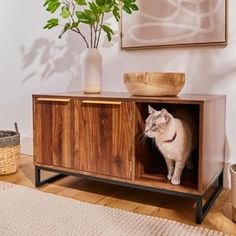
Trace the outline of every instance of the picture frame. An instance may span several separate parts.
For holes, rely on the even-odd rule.
[[[125,12],[121,11],[121,22],[120,26],[121,42],[121,49],[126,50],[170,47],[201,46],[223,46],[227,45],[227,17],[228,0],[197,0],[193,1],[179,0],[136,0],[139,10],[131,15],[127,15]]]

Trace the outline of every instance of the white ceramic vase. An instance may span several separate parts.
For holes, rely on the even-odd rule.
[[[232,164],[229,168],[230,169],[231,179],[231,188],[232,204],[232,219],[236,224],[236,164]]]
[[[101,92],[102,84],[102,58],[100,53],[98,49],[90,48],[89,48],[83,53],[82,58],[82,83],[83,89],[82,89],[84,93],[99,93]]]

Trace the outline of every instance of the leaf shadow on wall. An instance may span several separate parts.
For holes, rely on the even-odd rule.
[[[80,55],[85,48],[83,41],[75,35],[68,34],[63,42],[58,39],[51,39],[44,37],[39,38],[35,40],[29,48],[24,47],[26,46],[21,46],[22,64],[22,69],[26,75],[22,79],[22,83],[26,83],[28,80],[39,78],[41,81],[58,78],[60,74],[65,74],[66,78],[71,81],[67,84],[66,90],[76,89],[81,83],[81,70]]]

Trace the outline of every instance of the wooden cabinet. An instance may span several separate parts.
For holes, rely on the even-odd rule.
[[[68,168],[74,168],[74,126],[73,122],[74,118],[74,109],[73,102],[68,98],[61,99],[55,98],[42,98],[35,99],[34,108],[34,157],[34,161],[39,164],[46,165],[58,166]]]
[[[122,93],[104,93],[96,95],[83,94],[79,92],[75,93],[42,95],[33,95],[34,148],[34,163],[36,167],[36,186],[41,185],[39,171],[43,169],[60,173],[82,176],[100,181],[118,184],[186,197],[197,201],[197,222],[201,222],[205,213],[209,208],[222,187],[222,176],[224,157],[225,123],[225,96],[209,95],[182,95],[178,97],[137,97]],[[148,104],[157,109],[165,108],[171,112],[178,107],[190,110],[194,115],[197,128],[197,144],[193,153],[194,165],[194,170],[184,169],[180,185],[174,186],[166,179],[166,166],[163,157],[153,145],[150,139],[141,141],[148,112]],[[203,195],[214,185],[218,186],[216,190],[204,208],[202,208]]]
[[[131,119],[133,112],[132,102],[123,101],[85,100],[76,99],[74,104],[75,132],[75,169],[93,173],[127,179],[131,179],[131,167],[132,163],[131,161],[133,144],[132,139],[132,130],[133,124]]]
[[[34,149],[35,163],[43,165],[63,167],[101,175],[110,176],[127,179],[131,179],[133,162],[132,164],[133,139],[132,128],[133,126],[132,117],[134,113],[133,109],[133,105],[131,101],[118,101],[90,100],[71,98],[60,98],[56,97],[50,98],[40,97],[35,99],[34,104]]]

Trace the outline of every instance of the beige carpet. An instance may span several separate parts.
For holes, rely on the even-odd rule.
[[[52,194],[45,193],[40,191],[21,186],[6,183],[0,181],[0,236],[31,235],[35,236],[39,235],[46,236],[56,235],[67,236],[79,235],[84,236],[144,236],[187,235],[203,235],[212,236],[225,234],[200,227],[195,227],[175,222],[170,220],[154,217],[141,215],[117,209],[82,202]]]

